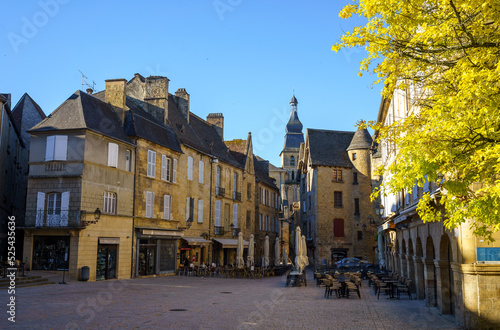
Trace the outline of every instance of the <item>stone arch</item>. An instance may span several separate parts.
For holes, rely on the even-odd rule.
[[[434,264],[435,254],[434,243],[432,237],[429,235],[426,240],[426,245],[424,263],[424,270],[425,286],[426,290],[425,294],[427,303],[430,306],[437,306],[437,290],[436,271],[435,262]]]
[[[454,285],[453,272],[451,268],[452,256],[451,244],[448,236],[445,232],[440,238],[439,249],[438,272],[437,280],[438,292],[438,298],[439,310],[444,314],[454,314],[454,299],[455,301],[453,283]]]
[[[424,269],[424,265],[422,261],[423,255],[422,243],[420,237],[417,237],[415,247],[415,263],[414,261],[415,267],[415,284],[417,299],[425,299],[425,286]]]

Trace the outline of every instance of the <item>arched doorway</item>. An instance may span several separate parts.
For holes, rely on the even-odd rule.
[[[424,262],[424,272],[426,292],[426,296],[427,304],[431,306],[437,306],[437,289],[436,272],[436,268],[434,262],[435,256],[435,252],[433,240],[431,236],[428,236],[426,242],[426,250]]]
[[[425,299],[425,287],[424,270],[424,266],[422,261],[423,255],[422,244],[419,236],[416,240],[415,257],[415,279],[417,299]]]
[[[440,285],[439,299],[440,303],[440,309],[441,313],[446,314],[454,314],[454,287],[453,272],[451,268],[452,257],[450,241],[448,236],[446,233],[441,236],[440,242],[439,253],[439,277],[438,281]]]

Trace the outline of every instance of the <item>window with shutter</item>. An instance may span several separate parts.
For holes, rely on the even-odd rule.
[[[146,194],[146,202],[145,217],[149,218],[153,218],[154,216],[154,192],[151,192],[147,191]]]
[[[148,160],[147,167],[147,176],[150,177],[155,177],[156,165],[156,152],[152,151],[153,150],[148,150],[148,157],[147,162]]]
[[[172,182],[175,183],[176,183],[177,171],[177,159],[173,159],[173,163],[172,178]]]
[[[55,140],[55,136],[48,136],[46,140],[46,150],[45,161],[50,161],[54,160],[54,156]]]
[[[161,162],[161,179],[166,181],[167,179],[167,159],[166,155],[162,155]]]
[[[56,135],[55,138],[54,159],[55,160],[60,160],[62,161],[67,160],[67,148],[68,136],[64,135]]]
[[[60,221],[59,225],[63,227],[64,227],[68,226],[69,210],[69,200],[70,192],[63,192],[61,195],[61,210]]]
[[[41,192],[37,192],[37,200],[36,217],[36,221],[35,226],[38,227],[42,227],[43,225],[44,216],[45,210],[45,193]]]

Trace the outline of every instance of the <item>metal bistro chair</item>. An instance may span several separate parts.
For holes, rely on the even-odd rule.
[[[398,285],[397,288],[397,297],[399,300],[401,292],[402,293],[407,293],[409,297],[410,300],[412,300],[411,291],[411,287],[412,281],[411,279],[407,279],[404,284]]]

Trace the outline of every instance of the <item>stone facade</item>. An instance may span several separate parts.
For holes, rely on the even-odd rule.
[[[375,261],[374,249],[377,244],[372,226],[374,214],[370,196],[372,188],[371,152],[371,138],[365,130],[360,129],[356,132],[346,132],[308,129],[306,133],[306,141],[301,147],[298,167],[301,174],[301,207],[299,211],[302,231],[306,238],[310,263],[316,267],[327,266],[344,257],[356,257],[371,262]]]
[[[452,230],[446,229],[441,222],[423,223],[416,210],[418,202],[424,194],[430,194],[433,199],[436,212],[443,212],[440,202],[441,190],[439,184],[432,182],[426,182],[420,187],[415,185],[412,190],[395,194],[388,194],[380,199],[384,207],[383,222],[378,229],[379,263],[392,271],[412,280],[413,295],[418,299],[424,299],[427,305],[437,307],[441,313],[454,315],[458,323],[468,329],[496,329],[500,324],[500,268],[498,259],[485,262],[479,254],[481,250],[494,250],[499,248],[500,233],[494,233],[495,242],[490,244],[472,233],[470,224],[474,220],[466,220],[459,226]],[[382,99],[377,121],[389,126],[395,118],[405,118],[409,113],[419,111],[407,103],[407,91],[395,90],[392,99]],[[382,140],[372,164],[388,166],[397,159],[396,149],[389,143]]]

